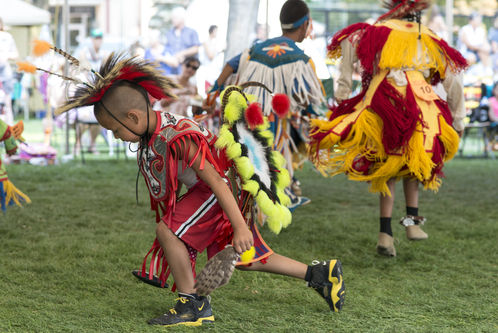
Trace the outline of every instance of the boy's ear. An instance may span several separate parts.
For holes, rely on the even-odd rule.
[[[141,111],[134,109],[130,109],[127,114],[127,118],[128,118],[136,124],[139,122],[139,114],[137,114]]]

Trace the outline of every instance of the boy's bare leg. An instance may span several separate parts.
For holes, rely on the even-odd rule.
[[[208,298],[195,295],[194,282],[188,251],[186,246],[165,224],[161,222],[156,229],[157,238],[162,248],[178,290],[179,297],[174,307],[160,317],[154,318],[147,322],[152,325],[171,326],[183,325],[190,326],[200,326],[205,322],[213,322],[214,318]]]
[[[394,247],[392,230],[391,227],[391,220],[393,207],[394,203],[395,193],[395,179],[391,179],[386,183],[391,193],[391,196],[382,194],[380,196],[380,230],[378,238],[377,248],[377,252],[382,255],[389,256],[396,256],[396,251]]]
[[[425,220],[422,218],[418,218],[419,192],[419,183],[417,179],[405,178],[403,181],[403,186],[406,204],[407,216],[402,220],[402,224],[405,225],[407,238],[411,240],[423,240],[428,238],[428,235],[419,227]],[[416,219],[410,217],[417,217]]]
[[[419,187],[419,183],[417,179],[406,178],[404,179],[403,180],[403,186],[406,204],[406,206],[411,207],[417,207],[418,209]]]
[[[184,243],[162,222],[157,225],[156,232],[157,238],[162,248],[177,287],[178,291],[183,293],[190,294],[195,293],[194,284],[194,279],[188,251]]]
[[[304,279],[308,268],[308,265],[278,254],[273,254],[268,257],[265,265],[260,262],[253,263],[251,266],[238,266],[236,267],[242,270],[266,272],[271,273],[284,275],[301,279]]]
[[[395,179],[390,179],[387,183],[387,185],[391,193],[391,195],[385,195],[381,194],[380,197],[380,217],[391,217],[392,215],[392,211],[394,203],[395,193]]]

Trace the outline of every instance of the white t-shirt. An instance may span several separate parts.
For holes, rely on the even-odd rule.
[[[468,50],[466,45],[462,41],[462,36],[466,36],[468,42],[474,47],[479,47],[486,44],[487,40],[486,32],[484,28],[480,26],[475,29],[471,24],[467,24],[460,29],[459,33],[460,47],[459,46],[460,52],[464,53]]]
[[[13,59],[18,57],[18,51],[14,40],[11,34],[5,31],[0,31],[0,66],[6,65],[7,64],[9,59]]]

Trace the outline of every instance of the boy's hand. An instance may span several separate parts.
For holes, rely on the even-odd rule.
[[[236,251],[240,254],[250,249],[254,244],[253,236],[251,231],[248,229],[246,225],[243,226],[239,228],[235,229],[234,228],[233,246]]]

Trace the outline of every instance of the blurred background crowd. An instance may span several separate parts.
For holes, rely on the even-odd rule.
[[[61,73],[65,71],[63,59],[52,54],[35,59],[30,53],[32,39],[42,39],[66,50],[96,70],[110,52],[125,52],[154,61],[164,74],[182,85],[176,92],[177,100],[157,103],[156,107],[203,120],[212,128],[216,128],[216,117],[206,117],[202,110],[202,101],[227,60],[254,44],[281,33],[277,14],[284,0],[37,0],[9,0],[0,2],[0,118],[10,124],[16,119],[42,118],[46,144],[49,146],[53,130],[66,124],[77,125],[74,152],[81,150],[81,139],[84,133],[89,145],[84,149],[96,154],[95,141],[101,133],[106,141],[112,140],[95,122],[91,108],[73,111],[66,119],[53,119],[52,112],[68,92],[60,78],[41,73],[35,75],[15,73],[15,60],[28,59],[39,67]],[[464,77],[466,100],[470,122],[477,121],[495,129],[498,119],[498,88],[495,83],[498,79],[498,17],[496,0],[456,0],[448,13],[447,1],[439,1],[424,14],[424,22],[438,35],[459,50],[471,65]],[[358,21],[374,22],[377,17],[384,12],[377,1],[342,1],[321,0],[308,2],[313,20],[314,36],[300,44],[317,66],[317,74],[324,84],[329,102],[333,102],[334,80],[337,76],[337,65],[326,60],[326,45],[331,36],[341,28]],[[489,143],[493,149],[494,133]]]

